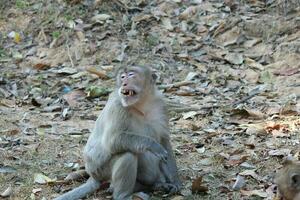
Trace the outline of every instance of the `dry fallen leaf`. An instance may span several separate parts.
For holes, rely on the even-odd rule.
[[[239,190],[245,186],[246,182],[244,177],[239,175],[238,175],[234,184],[232,187],[233,190]]]
[[[12,187],[8,187],[4,192],[2,192],[0,196],[4,198],[9,197],[13,194],[13,192]]]
[[[252,190],[250,191],[242,190],[240,191],[242,195],[247,196],[258,196],[263,198],[267,198],[268,197],[268,193],[262,190]]]
[[[243,55],[238,53],[228,53],[224,58],[230,63],[232,64],[239,65],[243,63],[244,61]]]
[[[174,28],[171,22],[170,18],[167,18],[165,17],[161,19],[163,27],[170,31],[172,31]]]
[[[272,73],[275,75],[286,76],[290,76],[292,75],[300,72],[300,68],[299,67],[296,67],[292,68],[282,68]]]
[[[259,181],[263,180],[262,177],[260,177],[256,172],[255,173],[256,169],[252,169],[250,170],[244,170],[244,171],[239,173],[239,175],[244,176],[250,176],[255,179]]]
[[[246,161],[249,156],[247,155],[233,155],[232,157],[231,155],[227,163],[229,166],[235,166],[240,164]]]
[[[32,192],[34,194],[40,193],[42,190],[42,188],[35,188],[37,189],[33,189]]]
[[[184,200],[184,197],[182,196],[176,196],[171,199],[172,200]]]
[[[268,155],[273,156],[288,156],[291,152],[291,150],[289,149],[277,149],[275,150],[270,150],[268,153]]]
[[[56,181],[54,180],[53,180],[46,176],[40,173],[36,173],[35,175],[34,173],[34,182],[40,184],[45,184],[50,183]]]
[[[39,62],[35,64],[34,63],[34,68],[38,69],[39,70],[44,70],[49,68],[50,66],[50,64],[49,63],[45,63]]]
[[[206,193],[208,191],[208,187],[203,185],[202,181],[202,177],[197,177],[197,178],[193,180],[192,185],[192,193]]]
[[[99,70],[94,67],[90,67],[86,69],[88,70],[87,71],[98,76],[99,78],[104,79],[108,79],[109,78],[104,70]]]
[[[290,132],[289,127],[287,124],[278,123],[274,122],[268,122],[266,126],[265,127],[266,132],[273,135],[275,137],[288,137],[290,136]]]
[[[147,194],[143,192],[137,192],[139,193],[134,193],[133,196],[133,200],[149,200],[150,198],[151,197]]]
[[[184,113],[182,114],[183,118],[183,119],[187,120],[186,119],[192,118],[198,114],[196,111],[190,111],[186,113]]]
[[[112,18],[111,17],[111,16],[107,14],[98,14],[94,16],[90,19],[94,22],[98,22],[102,23],[107,20]]]
[[[179,15],[179,19],[184,20],[186,20],[191,17],[197,13],[199,7],[195,6],[191,6],[189,7],[185,10]]]
[[[63,95],[63,97],[68,103],[71,107],[75,107],[79,104],[79,100],[85,97],[86,95],[83,91],[79,90],[74,90],[70,92],[67,92],[69,93]]]
[[[88,178],[88,175],[85,170],[80,170],[73,172],[67,175],[67,177],[63,180],[69,181],[73,181],[77,180],[76,181]]]

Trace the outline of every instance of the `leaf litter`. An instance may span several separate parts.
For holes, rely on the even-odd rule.
[[[172,197],[167,197],[159,193],[150,193],[150,199],[240,199],[247,198],[276,199],[271,189],[274,172],[281,167],[282,157],[293,156],[299,160],[300,114],[299,27],[299,2],[276,0],[270,1],[203,0],[185,1],[180,0],[168,1],[129,0],[108,1],[73,1],[27,1],[19,0],[1,5],[0,30],[0,124],[2,129],[0,133],[0,180],[3,190],[1,196],[19,199],[31,198],[48,199],[56,197],[57,193],[73,188],[81,183],[82,157],[82,149],[97,117],[114,87],[114,72],[118,67],[130,64],[150,65],[158,74],[158,87],[165,94],[170,114],[171,136],[183,186],[181,193]],[[112,198],[102,190],[88,198]],[[66,184],[65,177],[79,182]],[[136,195],[135,199],[148,199],[148,196]]]

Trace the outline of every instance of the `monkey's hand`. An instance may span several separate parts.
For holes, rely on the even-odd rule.
[[[161,160],[165,162],[166,162],[168,157],[168,153],[164,147],[158,143],[157,142],[153,142],[147,150],[149,150],[151,152]]]
[[[154,185],[154,189],[157,190],[162,190],[170,194],[174,194],[179,192],[182,186],[181,183],[158,183]]]

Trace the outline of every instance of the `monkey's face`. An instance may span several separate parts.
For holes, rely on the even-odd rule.
[[[275,178],[275,182],[278,186],[281,195],[287,200],[300,200],[300,163],[295,161],[287,160],[286,160],[282,169],[280,169]]]
[[[118,87],[119,87],[118,91],[119,97],[120,95],[122,105],[125,107],[131,106],[135,104],[140,101],[143,95],[143,90],[145,87],[145,81],[146,77],[145,76],[142,72],[140,68],[133,68],[127,69],[127,68],[119,72],[117,82]]]

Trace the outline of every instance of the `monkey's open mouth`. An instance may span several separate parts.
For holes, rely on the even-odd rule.
[[[136,95],[136,92],[133,90],[132,90],[125,89],[121,90],[121,93],[126,96],[132,96]]]

